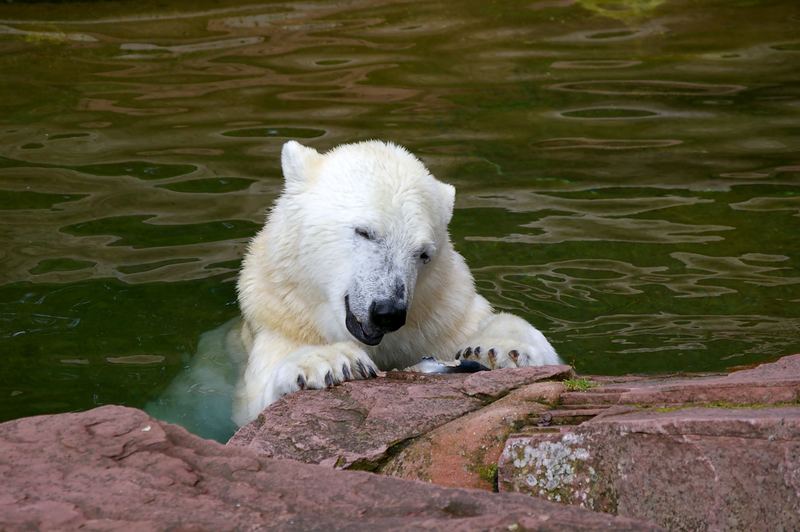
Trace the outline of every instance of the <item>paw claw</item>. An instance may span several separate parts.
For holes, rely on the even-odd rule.
[[[462,354],[462,350],[459,350],[456,354],[454,358],[456,359],[454,360],[459,360],[461,358]]]
[[[478,347],[475,347],[474,352],[475,356],[480,356],[481,351],[481,347],[480,346],[476,346]]]
[[[349,368],[347,364],[343,364],[342,368],[342,372],[345,380],[352,380],[352,375]]]
[[[516,363],[518,362],[519,356],[519,352],[516,350],[512,350],[508,352],[509,357]]]
[[[332,373],[330,371],[328,372],[327,372],[324,378],[324,380],[326,387],[330,388],[334,385],[334,381]]]
[[[488,358],[492,365],[493,367],[496,362],[497,354],[495,349],[494,348],[490,348],[487,353]]]
[[[367,379],[377,377],[377,372],[373,366],[364,364],[360,359],[357,363],[358,370],[360,374],[362,379]]]
[[[471,357],[472,355],[472,349],[471,347],[467,347],[464,351],[463,356],[465,359]]]
[[[302,390],[306,388],[306,381],[303,375],[298,375],[297,378],[296,382],[299,389]]]

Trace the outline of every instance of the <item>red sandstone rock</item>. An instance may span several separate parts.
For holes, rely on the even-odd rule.
[[[585,511],[515,494],[493,494],[472,490],[449,489],[361,472],[336,471],[329,468],[261,457],[244,448],[224,446],[192,435],[176,426],[156,421],[137,409],[109,406],[77,414],[64,414],[21,419],[0,425],[0,530],[251,530],[264,528],[282,530],[398,530],[402,529],[463,530],[642,530],[655,528],[643,522]]]
[[[456,419],[416,439],[397,454],[387,459],[378,472],[403,478],[429,481],[442,486],[479,488],[493,491],[497,462],[509,433],[526,423],[534,422],[548,407],[536,401],[548,395],[556,387],[563,389],[563,384],[547,382],[528,385],[485,407]]]
[[[526,385],[513,391],[514,396],[519,400],[534,401],[552,406],[556,406],[559,403],[561,395],[565,392],[565,386],[560,382],[545,381],[532,384]]]
[[[583,424],[509,439],[499,464],[499,486],[502,491],[520,491],[555,501],[566,502],[597,510],[652,520],[671,530],[800,530],[800,407],[749,409],[691,408],[667,412],[645,411],[599,417]]]
[[[241,428],[229,441],[229,445],[249,447],[266,456],[291,459],[343,468],[375,470],[390,455],[412,440],[483,406],[483,400],[498,397],[516,388],[546,379],[563,378],[573,373],[569,366],[546,366],[506,370],[489,371],[470,374],[430,375],[406,372],[388,372],[386,377],[363,381],[353,381],[325,390],[311,390],[291,394],[272,404],[253,422]],[[413,478],[425,478],[421,473]]]
[[[467,376],[460,388],[469,396],[481,396],[491,398],[498,398],[517,388],[530,383],[548,380],[563,380],[575,376],[571,366],[561,365],[551,365],[547,366],[516,368],[510,368],[474,373]]]
[[[751,369],[734,372],[728,375],[686,378],[657,378],[612,384],[592,389],[588,392],[575,392],[564,394],[561,401],[565,404],[623,404],[660,405],[722,402],[736,404],[774,404],[800,402],[800,354],[781,358],[776,362],[761,365]]]
[[[462,379],[459,375],[425,375],[415,381],[380,378],[364,381],[348,382],[327,390],[310,390],[288,395],[270,406],[253,422],[241,428],[229,441],[229,445],[246,447],[266,456],[291,459],[343,468],[374,469],[393,447],[482,406],[481,400],[467,397],[458,389]]]

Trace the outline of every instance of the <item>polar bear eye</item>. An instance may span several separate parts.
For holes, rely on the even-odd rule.
[[[359,236],[367,240],[373,240],[374,238],[372,234],[366,229],[359,227],[355,229],[355,233]]]

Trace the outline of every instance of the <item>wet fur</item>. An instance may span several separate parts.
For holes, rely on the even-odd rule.
[[[250,243],[237,285],[243,318],[241,338],[249,357],[234,400],[234,420],[241,425],[253,419],[263,408],[282,395],[304,387],[321,388],[345,380],[371,377],[376,370],[409,367],[427,354],[450,360],[467,346],[483,345],[483,362],[494,367],[559,363],[558,356],[540,332],[520,318],[507,314],[495,314],[486,300],[475,292],[473,278],[463,258],[453,248],[446,229],[453,211],[454,188],[433,178],[421,162],[401,147],[376,141],[344,145],[322,155],[293,141],[286,144],[281,155],[286,187],[270,213],[264,227]],[[370,298],[390,296],[400,279],[407,286],[408,310],[405,327],[385,335],[379,346],[370,347],[356,341],[345,326],[344,295],[349,295],[353,313],[367,321]],[[375,238],[365,241],[356,231],[363,225],[375,231]],[[428,264],[420,260],[421,249],[431,255]],[[507,354],[516,349],[524,355],[514,360]],[[492,346],[495,350],[492,361],[485,355]]]

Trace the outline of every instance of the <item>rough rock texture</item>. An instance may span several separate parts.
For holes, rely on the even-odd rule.
[[[403,529],[490,530],[636,530],[655,529],[652,525],[539,500],[519,494],[493,494],[475,490],[449,489],[362,472],[337,471],[326,467],[266,458],[242,447],[227,447],[192,435],[177,426],[158,422],[139,410],[110,406],[81,413],[28,418],[0,424],[0,530],[250,530],[267,528],[285,530],[384,530]]]
[[[608,416],[557,432],[515,437],[508,440],[499,465],[500,490],[525,492],[556,501],[572,503],[595,510],[650,519],[671,530],[762,530],[797,530],[800,526],[800,408],[736,409],[691,408],[672,412],[637,412],[615,416]]]
[[[378,470],[381,473],[404,478],[429,481],[442,486],[481,488],[490,490],[494,488],[498,460],[508,435],[528,423],[535,423],[548,407],[539,401],[558,397],[558,391],[563,389],[563,385],[555,381],[531,384],[517,390],[479,410],[472,412],[435,429],[411,442],[398,453],[388,458]]]
[[[620,520],[545,499],[652,521],[675,530],[800,530],[800,354],[728,375],[665,377],[593,377],[590,390],[575,391],[581,382],[553,382],[573,377],[570,367],[560,366],[438,376],[391,372],[382,378],[294,394],[268,407],[255,422],[239,430],[228,447],[203,440],[130,408],[106,407],[83,413],[29,418],[0,425],[0,529],[248,529],[266,527],[285,529],[517,529],[646,528],[644,521]],[[369,469],[405,478],[427,480],[437,484],[492,488],[495,471],[500,491],[520,491],[537,497],[453,489],[338,468]]]
[[[626,379],[618,383],[607,383],[584,392],[567,392],[561,395],[561,406],[547,413],[555,427],[527,427],[507,441],[499,463],[498,482],[500,491],[520,491],[555,501],[571,503],[597,510],[652,520],[672,530],[800,530],[800,354],[729,375],[696,378]]]
[[[754,368],[731,373],[727,375],[685,378],[625,379],[625,382],[613,383],[583,392],[566,393],[561,397],[562,404],[625,405],[664,405],[723,402],[734,404],[772,404],[800,402],[800,354],[784,357],[773,363],[763,364]]]
[[[461,386],[461,390],[469,396],[478,396],[496,399],[506,394],[510,391],[533,382],[549,380],[562,380],[575,376],[571,366],[561,365],[551,365],[549,366],[531,367],[508,369],[501,369],[492,371],[469,374]]]
[[[388,372],[386,377],[365,381],[348,382],[330,389],[307,391],[289,395],[269,407],[253,422],[241,428],[229,441],[229,445],[249,447],[266,456],[284,458],[350,469],[376,469],[410,441],[468,413],[480,409],[488,401],[508,393],[513,389],[546,379],[563,379],[573,375],[570,366],[547,366],[542,367],[451,375],[426,375],[403,372]],[[424,474],[414,478],[425,478]]]
[[[589,390],[574,390],[587,382],[552,382],[573,377],[567,366],[492,371],[469,375],[430,376],[391,371],[386,378],[350,383],[330,390],[297,393],[268,408],[258,421],[240,430],[230,443],[249,447],[267,455],[348,468],[366,468],[385,474],[443,485],[492,489],[496,481],[500,491],[519,491],[546,499],[653,521],[674,530],[800,529],[800,354],[727,375],[589,377]]]

